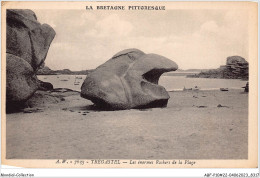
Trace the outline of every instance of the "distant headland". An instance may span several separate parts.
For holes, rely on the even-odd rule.
[[[95,69],[82,70],[78,71],[71,71],[70,69],[66,69],[54,70],[51,69],[47,66],[45,66],[43,67],[37,71],[37,75],[87,75],[91,72],[95,70]],[[201,72],[205,72],[211,69],[189,69],[185,70],[181,69],[177,69],[177,70],[173,72],[169,72],[162,74],[166,76],[170,76],[175,75],[173,76],[180,75],[190,75],[197,74]]]
[[[38,70],[36,74],[39,75],[88,75],[91,71],[92,73],[93,69],[89,70],[73,71],[72,71],[69,69],[53,70],[46,66]]]
[[[232,79],[239,79],[248,80],[248,62],[243,58],[239,56],[232,56],[227,58],[227,60],[226,65],[223,65],[216,69],[190,69],[182,70],[184,69],[179,69],[173,72],[169,72],[162,74],[165,76],[186,76],[190,78],[211,78]],[[39,75],[87,75],[93,71],[96,69],[81,70],[79,71],[73,71],[69,69],[52,70],[47,66],[45,66],[38,70],[36,74]]]

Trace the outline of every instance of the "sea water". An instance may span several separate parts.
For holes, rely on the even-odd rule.
[[[245,86],[247,82],[242,80],[236,79],[225,79],[193,78],[188,78],[185,76],[161,76],[159,81],[159,85],[165,87],[167,91],[174,91],[181,90],[185,87],[186,88],[193,88],[196,86],[200,88],[202,90],[219,90],[219,88],[239,89],[243,89],[241,87]],[[78,91],[81,91],[81,86],[86,77],[86,75],[40,75],[38,76],[39,80],[46,82],[49,82],[53,84],[54,88],[67,88]]]

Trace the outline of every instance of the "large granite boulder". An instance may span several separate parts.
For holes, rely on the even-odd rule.
[[[38,89],[39,83],[37,78],[36,73],[39,67],[43,64],[45,59],[47,55],[48,50],[53,39],[55,35],[53,28],[46,24],[41,25],[37,20],[36,16],[34,12],[30,10],[24,10],[10,9],[6,11],[7,15],[6,40],[7,65],[6,68],[7,72],[6,81],[6,89],[7,104],[19,104],[25,101],[32,96],[34,92]]]
[[[45,59],[50,45],[55,35],[55,32],[49,25],[45,24],[41,25],[37,20],[36,16],[33,11],[29,10],[7,10],[7,46],[6,53],[12,54],[21,58],[27,61],[33,68],[35,70],[43,63]]]
[[[169,96],[164,87],[158,85],[159,78],[164,72],[175,71],[178,67],[176,63],[162,56],[155,54],[147,54],[137,49],[127,49],[116,54],[109,60],[97,68],[87,76],[81,87],[81,95],[82,97],[90,100],[98,106],[103,108],[116,110],[117,109],[145,108],[154,107],[166,107],[169,97]]]
[[[6,91],[7,89],[6,96],[7,102],[15,101],[20,102],[26,101],[26,100],[32,96],[34,92],[38,89],[38,80],[34,72],[34,71],[28,62],[17,56],[10,54],[7,53],[6,60],[7,58],[6,69],[6,81],[7,79],[6,86]]]

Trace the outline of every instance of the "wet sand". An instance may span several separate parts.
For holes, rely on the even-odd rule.
[[[22,112],[18,113],[7,114],[7,123],[6,127],[7,133],[7,142],[6,146],[7,154],[7,159],[97,159],[201,159],[247,159],[248,149],[248,94],[243,92],[243,90],[232,90],[227,92],[215,91],[187,91],[169,92],[171,97],[166,108],[155,108],[142,110],[102,111],[93,110],[91,101],[81,98],[78,94],[68,95],[64,97],[65,100],[55,104],[43,105],[39,112],[25,113]]]

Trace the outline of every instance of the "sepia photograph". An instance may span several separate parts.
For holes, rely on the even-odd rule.
[[[135,2],[7,2],[2,4],[2,164],[26,167],[75,167],[75,160],[79,160],[76,166],[93,167],[196,167],[257,167],[257,130],[257,99],[258,93],[257,84],[257,4],[252,2]],[[36,161],[33,165],[31,161]]]

